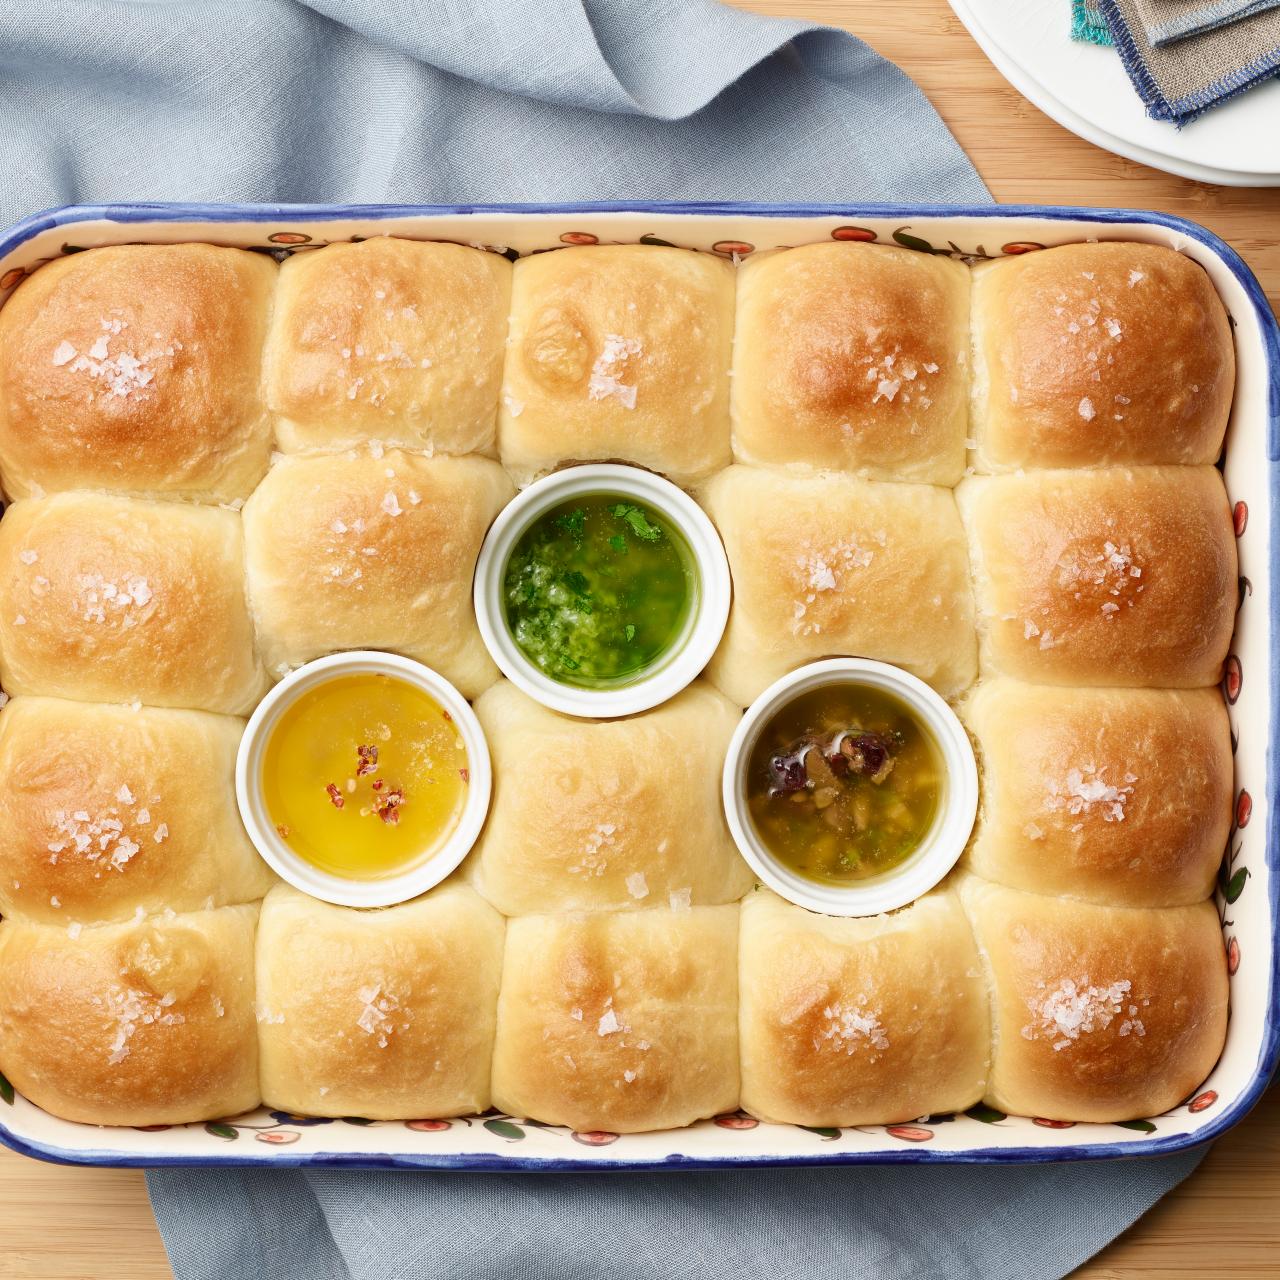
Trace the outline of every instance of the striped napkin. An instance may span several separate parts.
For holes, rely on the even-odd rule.
[[[1097,0],[1127,72],[1152,118],[1171,122],[1181,128],[1209,110],[1253,88],[1280,72],[1280,8],[1274,7],[1169,44],[1154,45],[1143,20],[1143,8],[1159,7],[1169,10],[1188,7],[1170,0]]]
[[[1071,0],[1071,38],[1100,45],[1114,44],[1149,116],[1183,127],[1206,111],[1280,74],[1280,0]]]
[[[1280,0],[1135,0],[1137,10],[1150,45],[1157,48],[1220,28],[1280,6]]]

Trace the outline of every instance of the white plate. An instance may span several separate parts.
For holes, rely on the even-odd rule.
[[[1183,129],[1148,117],[1115,49],[1072,41],[1068,0],[949,0],[951,7],[1003,76],[1019,91],[1046,114],[1072,132],[1105,149],[1163,171],[1209,183],[1234,186],[1280,186],[1280,81],[1274,80],[1216,108]]]

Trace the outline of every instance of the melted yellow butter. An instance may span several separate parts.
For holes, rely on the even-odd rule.
[[[395,875],[433,856],[459,824],[469,790],[468,760],[463,740],[447,711],[419,687],[391,676],[369,673],[340,677],[309,690],[288,708],[274,726],[264,752],[263,789],[270,820],[293,851],[322,870],[350,879],[371,880]]]

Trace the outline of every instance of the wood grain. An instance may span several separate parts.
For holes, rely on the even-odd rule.
[[[1280,299],[1280,189],[1248,190],[1207,186],[1150,170],[1075,138],[1018,95],[995,71],[942,0],[734,0],[742,7],[764,13],[822,21],[851,29],[913,77],[935,104],[999,201],[1154,208],[1190,217],[1210,227],[1240,251],[1261,279],[1274,307]],[[1077,1273],[1078,1280],[1151,1280],[1155,1277],[1280,1276],[1280,1091],[1272,1091],[1248,1119],[1218,1143],[1198,1171],[1124,1236]],[[68,1168],[34,1162],[0,1148],[0,1278],[10,1280],[154,1280],[171,1275],[150,1211],[141,1172]]]

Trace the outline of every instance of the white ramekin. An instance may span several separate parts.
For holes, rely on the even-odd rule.
[[[953,868],[971,834],[977,810],[978,778],[973,747],[959,719],[942,698],[923,681],[889,664],[858,658],[836,658],[808,664],[777,680],[750,706],[730,742],[723,774],[723,802],[729,826],[738,848],[762,882],[788,900],[817,913],[844,916],[869,916],[902,907],[934,887]],[[750,755],[758,734],[772,714],[804,692],[836,683],[853,683],[888,691],[898,696],[917,713],[935,740],[942,758],[944,781],[936,818],[915,852],[902,864],[875,877],[845,885],[823,885],[804,878],[775,858],[757,835],[746,803],[746,776]]]
[[[502,672],[526,694],[555,711],[586,718],[619,717],[647,710],[671,698],[693,680],[707,664],[721,639],[728,616],[731,588],[727,558],[714,525],[698,505],[678,487],[658,475],[624,464],[589,464],[558,471],[529,485],[502,511],[490,529],[478,558],[474,584],[475,611],[483,641]],[[615,494],[644,502],[669,519],[686,539],[697,569],[696,595],[683,632],[665,656],[630,681],[583,689],[554,680],[523,655],[506,625],[502,585],[509,556],[520,538],[544,512],[567,500],[594,494]]]
[[[240,813],[247,831],[258,852],[280,877],[312,896],[340,905],[356,907],[383,907],[414,898],[435,886],[459,866],[478,836],[488,810],[492,781],[491,763],[484,732],[467,702],[451,683],[430,668],[401,656],[375,650],[337,653],[311,662],[290,673],[265,696],[250,718],[240,743],[236,764],[236,792]],[[449,712],[463,740],[468,758],[469,793],[456,829],[433,856],[395,876],[371,880],[348,879],[319,869],[295,853],[278,834],[267,812],[262,789],[262,758],[270,733],[283,713],[304,693],[335,678],[364,673],[385,674],[419,687]]]

